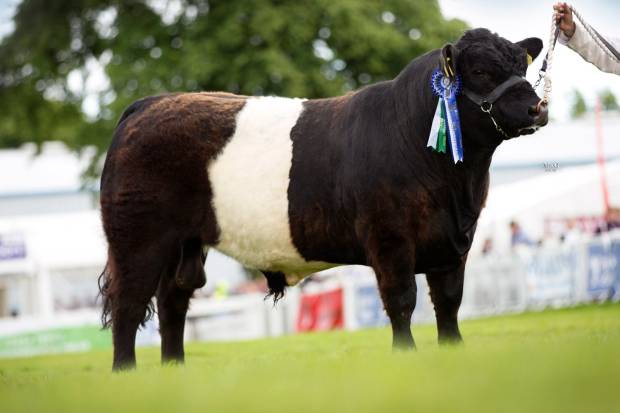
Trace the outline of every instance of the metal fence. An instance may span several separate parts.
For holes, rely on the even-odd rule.
[[[459,315],[461,319],[568,306],[585,303],[620,299],[620,232],[574,243],[471,258],[466,269],[463,300]],[[350,330],[381,326],[388,323],[378,292],[374,275],[370,268],[361,266],[335,268],[316,276],[315,280],[288,290],[285,298],[275,306],[258,293],[222,298],[194,299],[187,317],[186,340],[202,341],[225,340],[243,340],[284,335],[298,332],[342,328]],[[93,311],[57,313],[52,319],[20,319],[0,321],[0,356],[36,354],[40,353],[85,350],[110,346],[109,332],[100,332],[97,327],[99,313]],[[425,276],[417,275],[417,304],[412,323],[431,323],[435,320]],[[138,345],[154,345],[160,342],[156,318],[138,333]]]

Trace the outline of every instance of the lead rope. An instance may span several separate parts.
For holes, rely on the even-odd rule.
[[[609,57],[613,60],[620,62],[620,54],[615,50],[611,44],[605,40],[603,36],[602,36],[583,19],[579,13],[575,8],[571,7],[573,13],[601,50]]]
[[[538,104],[538,112],[541,104],[544,105],[548,105],[552,88],[552,81],[550,75],[553,59],[553,54],[560,30],[559,26],[552,15],[552,21],[548,49],[539,72],[539,77],[534,86],[534,89],[537,89],[541,81],[544,80],[543,89],[543,97]]]
[[[539,72],[539,77],[533,86],[536,90],[543,79],[544,80],[543,89],[543,97],[538,104],[538,111],[541,104],[546,105],[549,103],[552,86],[552,82],[550,74],[553,58],[553,54],[560,31],[559,25],[552,15],[552,21],[549,42],[549,47],[546,55]],[[597,46],[608,56],[614,60],[620,61],[620,57],[615,49],[594,29],[588,24],[574,7],[570,6],[573,14],[581,24],[586,31],[594,41]]]

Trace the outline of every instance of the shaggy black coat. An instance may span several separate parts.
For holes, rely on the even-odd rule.
[[[293,152],[288,193],[290,230],[294,246],[305,260],[344,264],[368,264],[375,270],[383,303],[392,324],[394,346],[413,347],[410,322],[416,299],[415,273],[426,273],[436,313],[440,341],[461,341],[457,319],[462,293],[465,262],[488,190],[491,155],[504,138],[495,127],[490,116],[463,95],[457,98],[463,133],[464,162],[455,165],[450,155],[437,153],[425,147],[438,98],[432,93],[430,81],[433,70],[446,65],[461,76],[464,86],[483,96],[513,75],[525,76],[528,54],[535,59],[542,47],[542,41],[533,38],[514,44],[482,28],[468,31],[458,42],[415,59],[392,81],[382,82],[341,97],[308,101],[291,132]],[[163,360],[183,361],[183,327],[191,292],[205,283],[203,245],[217,245],[219,231],[211,203],[212,193],[206,166],[221,151],[235,131],[235,116],[244,107],[247,97],[221,93],[195,93],[152,97],[136,102],[122,115],[107,156],[101,183],[101,205],[104,228],[109,245],[108,266],[101,279],[104,302],[104,324],[112,323],[114,342],[114,368],[123,368],[135,365],[134,341],[137,327],[145,319],[150,299],[156,294],[161,331]],[[537,110],[538,96],[526,82],[511,87],[494,105],[491,114],[509,136],[518,136],[546,123],[546,112]],[[274,299],[281,297],[286,285],[283,273],[264,271]]]

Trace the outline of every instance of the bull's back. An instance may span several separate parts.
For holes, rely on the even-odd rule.
[[[108,151],[102,177],[102,191],[109,192],[120,189],[128,180],[139,185],[139,179],[134,178],[136,174],[153,178],[172,173],[195,174],[204,168],[205,163],[215,158],[226,144],[235,131],[235,117],[246,103],[246,97],[223,93],[187,93],[149,97],[135,102],[127,108],[120,118],[111,144]],[[182,180],[176,182],[183,185]]]

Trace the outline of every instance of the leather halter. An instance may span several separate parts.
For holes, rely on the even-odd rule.
[[[515,75],[513,75],[493,89],[489,94],[482,96],[474,92],[467,88],[463,88],[463,93],[473,102],[480,107],[481,110],[489,115],[497,131],[501,133],[506,138],[511,138],[499,125],[491,113],[493,105],[507,90],[513,86],[524,82],[529,83],[525,78]]]
[[[516,75],[512,75],[505,81],[500,84],[495,88],[491,92],[485,96],[482,96],[474,92],[467,88],[463,89],[464,94],[472,101],[482,108],[482,110],[486,112],[488,110],[484,110],[490,105],[491,107],[508,89],[517,84],[525,82],[530,83],[524,78]]]

